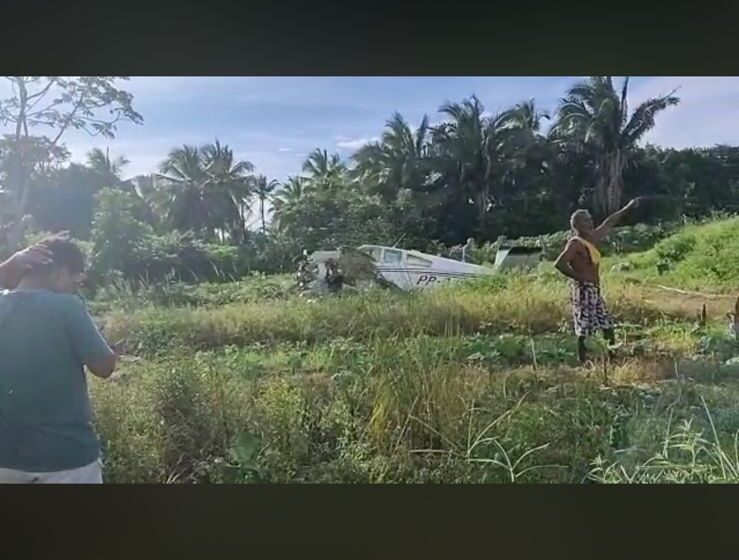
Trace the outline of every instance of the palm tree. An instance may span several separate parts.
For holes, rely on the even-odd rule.
[[[315,149],[308,157],[304,163],[302,169],[311,183],[317,186],[325,188],[330,188],[342,184],[342,179],[347,170],[339,155],[335,153],[329,156],[327,150]]]
[[[542,121],[551,119],[549,113],[545,111],[539,111],[533,98],[515,105],[501,114],[500,122],[502,131],[506,134],[505,140],[509,171],[514,173],[521,172],[530,177],[538,174],[547,172],[548,164],[547,160],[551,157],[551,146],[546,137],[541,133]],[[515,183],[512,188],[517,191]]]
[[[254,166],[249,161],[234,161],[233,151],[217,142],[199,148],[187,145],[173,149],[167,158],[160,166],[160,172],[156,179],[158,203],[171,227],[182,231],[191,230],[205,233],[208,238],[216,237],[216,232],[228,232],[233,240],[244,236],[252,178],[250,173]]]
[[[640,104],[629,117],[627,99],[629,79],[625,78],[619,95],[615,89],[611,76],[595,76],[577,83],[569,89],[558,110],[558,120],[555,126],[555,134],[567,140],[575,140],[592,152],[595,172],[594,202],[598,213],[605,216],[620,208],[623,190],[623,174],[638,143],[655,124],[655,115],[668,107],[679,103],[679,99],[671,94],[649,99]]]
[[[215,191],[215,201],[218,205],[217,219],[220,224],[225,223],[233,241],[242,241],[246,238],[247,230],[247,219],[251,212],[249,203],[252,193],[254,178],[251,174],[255,168],[252,163],[246,160],[234,161],[234,153],[227,145],[221,145],[217,139],[213,144],[204,145],[201,149],[206,174],[210,177],[206,185]]]
[[[438,111],[447,116],[447,120],[434,128],[432,132],[434,151],[433,155],[435,167],[441,170],[445,183],[451,188],[456,190],[463,203],[474,204],[477,210],[478,228],[484,227],[487,214],[492,206],[496,188],[504,171],[507,160],[507,149],[510,136],[509,118],[504,114],[484,116],[484,107],[477,98],[474,96],[459,103],[445,103]]]
[[[303,200],[306,194],[310,192],[310,187],[307,181],[304,177],[289,177],[287,181],[279,188],[272,200],[274,216],[274,223],[279,229],[283,229],[289,225],[291,215]]]
[[[503,125],[509,128],[513,133],[510,142],[520,148],[527,148],[532,146],[542,140],[541,129],[542,121],[551,119],[549,113],[545,111],[539,111],[533,98],[516,105],[501,115]]]
[[[211,223],[206,195],[203,186],[207,180],[203,167],[202,157],[198,147],[190,145],[184,145],[171,151],[165,161],[160,164],[159,173],[156,177],[156,183],[158,191],[157,203],[170,226],[181,231],[193,230],[198,231],[209,229]]]
[[[547,120],[551,117],[547,111],[539,111],[536,106],[534,98],[531,98],[527,100],[519,103],[504,113],[507,118],[516,126],[532,131],[534,133],[539,133],[541,130],[541,124],[543,120]]]
[[[274,180],[269,181],[264,175],[259,175],[254,182],[253,194],[257,197],[260,207],[260,212],[262,227],[262,233],[266,232],[265,209],[265,202],[271,199],[271,194],[279,185],[278,181]]]
[[[130,186],[129,192],[137,201],[137,206],[139,210],[139,219],[155,228],[161,225],[161,216],[157,209],[157,202],[160,192],[157,187],[155,174],[148,175],[138,175],[125,182]]]
[[[401,115],[396,111],[386,123],[386,130],[383,134],[381,141],[368,144],[359,149],[353,156],[356,166],[354,170],[355,175],[364,188],[379,193],[387,200],[393,199],[401,189],[408,189],[414,193],[427,189],[430,170],[428,155],[429,141],[429,128],[428,119],[425,115],[415,133]]]
[[[121,180],[120,175],[123,168],[130,162],[125,156],[120,156],[112,160],[108,148],[104,151],[98,148],[94,148],[87,153],[87,167],[92,170],[100,176],[107,186],[114,186],[120,184]]]

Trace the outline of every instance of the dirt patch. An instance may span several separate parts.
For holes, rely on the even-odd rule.
[[[733,311],[736,300],[736,295],[701,294],[690,292],[676,291],[659,287],[643,286],[644,301],[668,312],[678,313],[698,317],[704,304],[706,305],[706,315],[708,320],[724,319],[729,311]]]

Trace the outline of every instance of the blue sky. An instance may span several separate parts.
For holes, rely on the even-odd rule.
[[[553,110],[563,91],[579,77],[186,77],[133,77],[124,87],[133,93],[135,107],[144,117],[144,126],[121,124],[116,140],[108,141],[72,131],[64,139],[75,161],[82,161],[90,147],[109,147],[113,155],[125,154],[131,162],[125,171],[126,176],[152,172],[172,147],[186,143],[199,145],[217,138],[232,147],[238,156],[255,164],[259,173],[281,180],[292,174],[297,174],[306,155],[316,147],[338,152],[346,158],[363,143],[380,135],[384,124],[393,111],[400,111],[412,125],[417,124],[425,112],[433,122],[440,119],[436,109],[446,100],[458,100],[476,93],[488,110],[496,111],[533,96],[542,109]],[[680,105],[658,115],[657,126],[647,139],[659,145],[680,147],[712,145],[718,143],[739,144],[739,77],[639,77],[632,79],[629,101],[632,107],[645,98],[665,93],[679,87]],[[0,96],[5,97],[7,89],[0,85]]]

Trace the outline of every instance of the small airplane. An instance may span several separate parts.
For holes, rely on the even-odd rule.
[[[494,274],[495,270],[491,268],[415,251],[375,245],[362,245],[357,250],[370,256],[380,274],[387,280],[403,290],[425,289],[439,284],[457,280],[476,278]]]
[[[492,267],[479,265],[411,250],[377,245],[362,245],[355,249],[343,249],[336,251],[318,251],[306,256],[298,273],[298,280],[307,292],[330,292],[328,278],[335,277],[338,268],[343,282],[353,287],[376,284],[405,291],[426,289],[454,281],[485,277],[506,269],[519,267],[528,268],[535,266],[543,259],[543,250],[539,248],[509,247],[501,248]]]

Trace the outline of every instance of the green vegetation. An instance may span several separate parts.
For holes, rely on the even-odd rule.
[[[642,279],[692,290],[736,293],[739,282],[739,217],[698,225],[694,225],[684,228],[680,232],[657,243],[653,249],[626,261],[625,268]]]
[[[169,295],[112,288],[94,304],[111,339],[125,339],[130,355],[115,381],[92,383],[98,425],[106,449],[106,477],[116,482],[738,482],[736,444],[739,422],[734,403],[739,395],[739,366],[731,361],[739,346],[725,331],[721,316],[734,305],[731,297],[709,301],[707,325],[695,325],[702,300],[652,289],[617,271],[606,275],[607,297],[621,323],[619,355],[613,363],[603,362],[604,348],[592,341],[593,365],[578,367],[574,342],[569,333],[566,284],[545,264],[531,275],[511,274],[415,294],[368,293],[308,302],[294,294],[288,277],[257,277],[239,282],[176,289]],[[685,230],[665,240],[666,244],[691,232],[724,227],[718,223]],[[632,258],[646,260],[650,252]]]
[[[642,146],[641,139],[678,99],[671,95],[647,100],[628,112],[628,81],[616,85],[610,77],[593,77],[574,84],[551,116],[530,100],[490,114],[477,97],[441,104],[435,119],[423,118],[415,128],[397,113],[389,118],[379,140],[361,147],[348,161],[319,148],[306,159],[301,175],[277,184],[221,142],[173,148],[154,174],[123,180],[126,157],[93,149],[84,165],[72,163],[62,140],[67,129],[79,129],[113,138],[118,120],[142,124],[130,94],[114,86],[117,78],[12,77],[14,97],[0,101],[0,119],[16,129],[0,141],[0,257],[47,231],[69,230],[90,254],[90,272],[86,295],[110,342],[120,342],[125,354],[114,380],[91,380],[96,425],[104,445],[105,477],[110,482],[575,482],[739,482],[738,342],[726,332],[724,314],[733,309],[739,272],[739,218],[717,220],[714,214],[737,205],[739,148],[728,146],[681,150]],[[549,260],[565,246],[569,216],[576,207],[588,207],[599,219],[633,196],[647,196],[632,224],[615,230],[604,248],[604,285],[609,304],[621,324],[615,361],[608,363],[602,344],[591,340],[592,364],[577,365],[565,282],[547,262],[532,274],[507,274],[418,294],[377,291],[312,301],[297,296],[291,274],[300,252],[364,243],[392,244],[457,257],[470,237],[477,243],[469,254],[474,262],[491,263],[503,237],[522,245],[544,244]],[[709,298],[660,286],[725,294]],[[705,302],[708,320],[695,323]]]
[[[643,224],[624,229],[611,240],[610,252],[642,251],[675,229],[686,216],[696,220],[738,205],[737,148],[728,146],[682,150],[663,149],[639,144],[643,137],[678,100],[672,95],[647,100],[628,111],[628,80],[619,84],[610,77],[594,77],[574,83],[552,115],[528,100],[507,108],[487,107],[475,97],[440,104],[436,117],[423,117],[416,128],[397,112],[390,116],[378,140],[363,146],[346,160],[323,149],[315,149],[304,162],[301,174],[279,183],[260,174],[249,160],[236,158],[232,147],[217,141],[200,146],[186,145],[172,148],[153,174],[123,179],[128,159],[107,150],[92,149],[85,165],[69,162],[70,155],[62,143],[71,106],[61,95],[51,114],[37,115],[22,108],[70,89],[100,109],[73,121],[73,129],[100,126],[105,136],[114,137],[116,124],[107,122],[106,109],[130,122],[142,124],[130,94],[115,87],[116,78],[69,80],[51,77],[11,77],[16,94],[1,104],[4,121],[17,124],[16,134],[0,142],[0,222],[0,257],[21,243],[19,235],[66,229],[90,246],[93,270],[90,289],[104,287],[113,282],[228,281],[258,272],[271,274],[291,271],[300,252],[366,243],[389,244],[455,256],[470,237],[478,244],[471,254],[479,262],[492,262],[501,237],[532,245],[543,237],[549,258],[564,245],[569,214],[578,207],[589,207],[598,218],[633,196],[647,196],[641,210],[629,219]],[[53,137],[33,136],[34,132],[47,132],[51,126]]]

